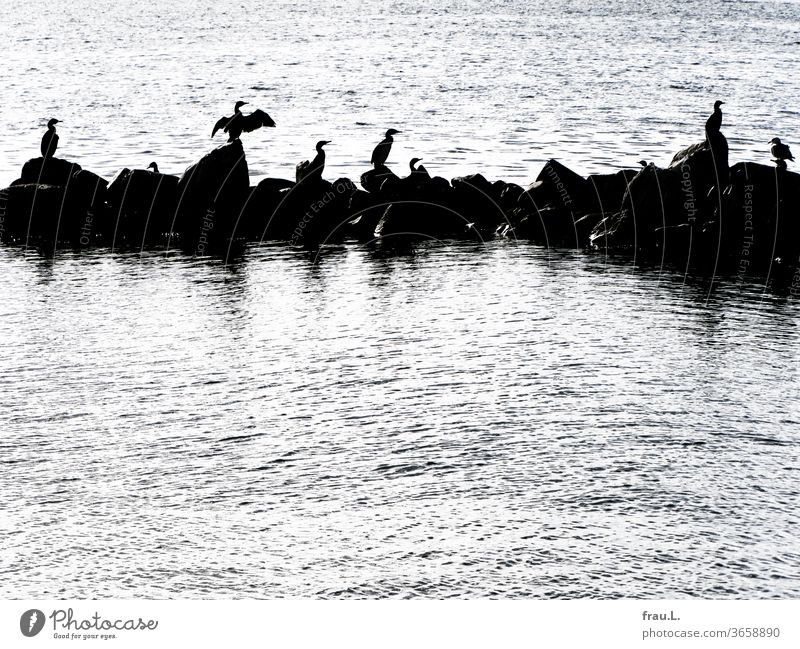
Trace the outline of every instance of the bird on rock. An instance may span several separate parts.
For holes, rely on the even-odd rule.
[[[50,119],[47,125],[47,130],[43,136],[41,142],[41,154],[45,159],[53,157],[58,146],[59,138],[58,134],[56,132],[55,125],[61,121],[57,119]]]
[[[782,143],[780,138],[774,137],[769,143],[771,146],[771,153],[776,162],[783,161],[794,161],[794,158],[788,145]]]
[[[321,180],[325,164],[326,155],[323,147],[332,141],[317,141],[316,148],[317,154],[311,162],[306,160],[298,164],[296,168],[296,180],[298,183],[302,181],[312,182]]]
[[[385,166],[385,163],[388,158],[393,142],[393,136],[400,133],[399,131],[389,128],[386,132],[384,139],[376,146],[372,154],[371,163],[375,167]]]
[[[706,133],[707,135],[712,134],[716,134],[720,132],[722,121],[722,113],[720,106],[725,102],[717,100],[714,104],[714,109],[712,115],[707,119],[705,127]]]
[[[258,109],[247,115],[241,112],[240,108],[248,103],[241,101],[237,101],[235,105],[233,116],[220,118],[216,123],[212,131],[212,139],[217,131],[221,129],[228,134],[228,142],[232,142],[239,138],[242,132],[251,132],[263,126],[270,127],[275,127],[275,123],[269,115],[262,110]]]

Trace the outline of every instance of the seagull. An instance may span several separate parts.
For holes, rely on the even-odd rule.
[[[782,143],[780,139],[776,137],[770,141],[771,147],[770,151],[776,162],[789,160],[790,161],[795,161],[788,145]]]
[[[371,162],[376,168],[378,167],[385,166],[385,163],[388,158],[393,142],[393,135],[400,133],[399,131],[390,128],[386,132],[385,137],[375,148],[372,154]]]
[[[40,148],[42,156],[46,159],[53,157],[58,146],[59,138],[54,126],[61,121],[57,119],[50,119],[47,125],[47,130],[42,138]]]
[[[241,106],[247,105],[247,102],[241,101],[237,101],[234,110],[234,115],[230,117],[222,117],[216,123],[212,131],[212,139],[217,131],[221,129],[229,135],[228,142],[232,142],[239,138],[242,132],[251,132],[263,126],[270,127],[275,127],[275,123],[269,115],[261,110],[256,110],[252,113],[248,115],[244,115],[240,110]]]
[[[715,134],[720,132],[722,120],[722,113],[720,106],[725,102],[717,100],[714,104],[714,110],[711,116],[707,119],[705,127],[706,134]]]
[[[321,180],[325,164],[326,155],[323,147],[332,141],[317,141],[316,148],[317,154],[311,162],[306,160],[298,164],[296,168],[296,182],[307,181],[313,182]]]

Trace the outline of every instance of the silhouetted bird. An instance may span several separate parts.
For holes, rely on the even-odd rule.
[[[160,173],[159,170],[158,166],[156,162],[152,162],[148,165],[147,169],[152,169],[153,173],[157,173],[156,174]]]
[[[642,160],[638,161],[638,164],[644,168],[645,168],[648,166],[648,162],[645,160]]]
[[[318,141],[316,145],[317,156],[310,162],[306,160],[298,164],[296,168],[296,180],[299,184],[302,181],[308,181],[312,182],[321,180],[325,164],[326,155],[323,149],[324,146],[331,143],[331,141]]]
[[[706,121],[705,129],[707,134],[715,134],[720,132],[722,120],[722,112],[720,107],[724,102],[717,100],[714,104],[714,110],[711,116]]]
[[[400,133],[400,132],[394,129],[388,129],[386,132],[385,137],[375,148],[372,154],[371,162],[375,167],[384,166],[386,161],[388,158],[393,142],[393,135]]]
[[[41,142],[41,153],[44,158],[51,158],[53,157],[58,146],[59,138],[54,126],[61,121],[57,119],[50,119],[47,125],[48,129],[43,136]]]
[[[223,117],[218,120],[212,131],[212,139],[219,128],[229,135],[228,142],[232,142],[240,137],[242,132],[251,132],[263,126],[270,127],[274,127],[275,123],[269,115],[261,110],[256,110],[252,113],[248,115],[244,115],[240,110],[241,106],[247,105],[247,102],[237,101],[234,110],[234,115],[230,117]]]
[[[430,179],[430,176],[425,167],[421,165],[416,164],[422,160],[421,158],[412,158],[409,165],[412,176],[417,178],[424,179]]]
[[[780,139],[776,137],[770,141],[771,147],[771,153],[776,162],[789,160],[794,162],[794,158],[788,145],[782,143]]]

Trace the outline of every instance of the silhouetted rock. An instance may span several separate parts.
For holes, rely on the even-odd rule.
[[[489,236],[494,233],[499,225],[507,222],[507,217],[502,205],[501,196],[505,187],[505,182],[500,185],[491,183],[481,174],[472,175],[454,178],[451,182],[453,190],[446,204],[453,212],[478,233],[482,238]]]
[[[541,209],[545,207],[564,208],[574,214],[580,213],[586,200],[587,182],[584,178],[556,160],[552,159],[547,161],[534,182],[520,197],[519,201],[521,205],[527,209]]]
[[[252,239],[260,240],[276,238],[281,239],[285,238],[287,232],[282,232],[280,236],[276,236],[279,225],[275,219],[284,197],[295,188],[295,183],[289,180],[272,178],[268,178],[261,181],[257,186],[253,188],[245,206],[240,223],[237,227],[237,234]],[[290,229],[291,223],[287,223],[286,227]]]
[[[730,184],[723,196],[721,211],[719,239],[723,250],[742,275],[765,270],[776,257],[800,262],[800,174],[770,166],[752,163],[738,163],[731,168]]]
[[[59,158],[46,158],[39,157],[27,161],[23,166],[20,177],[16,184],[36,184],[45,185],[66,186],[75,173],[81,170],[81,166],[75,163]]]
[[[115,243],[124,240],[136,244],[160,239],[172,231],[177,205],[177,191],[179,180],[176,176],[136,169],[132,170],[126,168],[117,173],[109,184],[107,192],[110,215],[113,231],[112,238]]]
[[[590,213],[597,213],[605,215],[619,211],[621,207],[623,198],[631,181],[635,178],[640,170],[624,169],[612,174],[592,174],[587,177],[588,184],[591,188],[588,192],[586,210]]]
[[[224,246],[239,219],[243,207],[250,193],[248,168],[241,141],[236,140],[211,151],[196,163],[187,168],[180,180],[177,189],[178,201],[176,227],[185,248],[203,254],[209,247]]]
[[[382,166],[378,166],[362,174],[360,181],[363,188],[368,192],[375,195],[380,195],[382,187],[387,178],[391,178],[395,180],[400,180],[388,167]]]

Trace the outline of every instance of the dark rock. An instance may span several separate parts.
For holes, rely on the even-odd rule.
[[[4,241],[19,240],[27,242],[32,238],[40,238],[49,241],[56,241],[65,204],[65,186],[27,184],[17,184],[0,191],[0,207],[2,207],[3,221],[0,233]]]
[[[605,215],[619,211],[621,207],[622,201],[630,183],[640,170],[625,169],[612,174],[593,174],[588,176],[587,180],[591,190],[585,208],[591,213],[599,213]]]
[[[491,183],[480,173],[467,176],[454,178],[451,182],[453,190],[448,198],[447,207],[483,237],[489,236],[496,231],[498,226],[508,221],[506,214],[501,203],[501,195],[505,185],[500,187]]]
[[[131,170],[126,168],[117,173],[109,184],[107,190],[110,218],[113,223],[112,239],[114,243],[125,241],[135,244],[157,240],[172,232],[177,208],[179,178],[175,176],[142,170]]]
[[[178,203],[175,229],[180,236],[183,248],[202,254],[209,248],[224,246],[232,235],[241,215],[244,205],[250,194],[248,167],[241,141],[237,139],[212,151],[196,163],[187,168],[177,186]]]
[[[283,179],[268,178],[263,180],[252,190],[244,208],[241,221],[237,227],[237,233],[247,238],[261,240],[272,238],[284,238],[284,236],[273,237],[278,228],[275,218],[283,200],[292,190],[295,186],[294,182]]]
[[[565,208],[575,214],[579,214],[586,209],[588,184],[585,179],[558,161],[552,159],[547,161],[534,182],[519,199],[521,205],[526,208],[534,210],[546,207]]]
[[[46,158],[39,157],[27,161],[23,166],[18,184],[31,184],[63,186],[67,186],[73,176],[76,172],[81,170],[81,166],[77,164],[63,159],[55,158]]]
[[[724,192],[718,216],[720,224],[719,238],[722,250],[742,275],[767,270],[771,262],[776,258],[800,260],[800,221],[797,217],[800,212],[800,174],[770,166],[752,163],[737,163],[731,170],[730,186]]]
[[[381,165],[362,174],[360,181],[363,188],[368,192],[375,195],[380,195],[383,184],[388,178],[400,179],[387,167]]]

